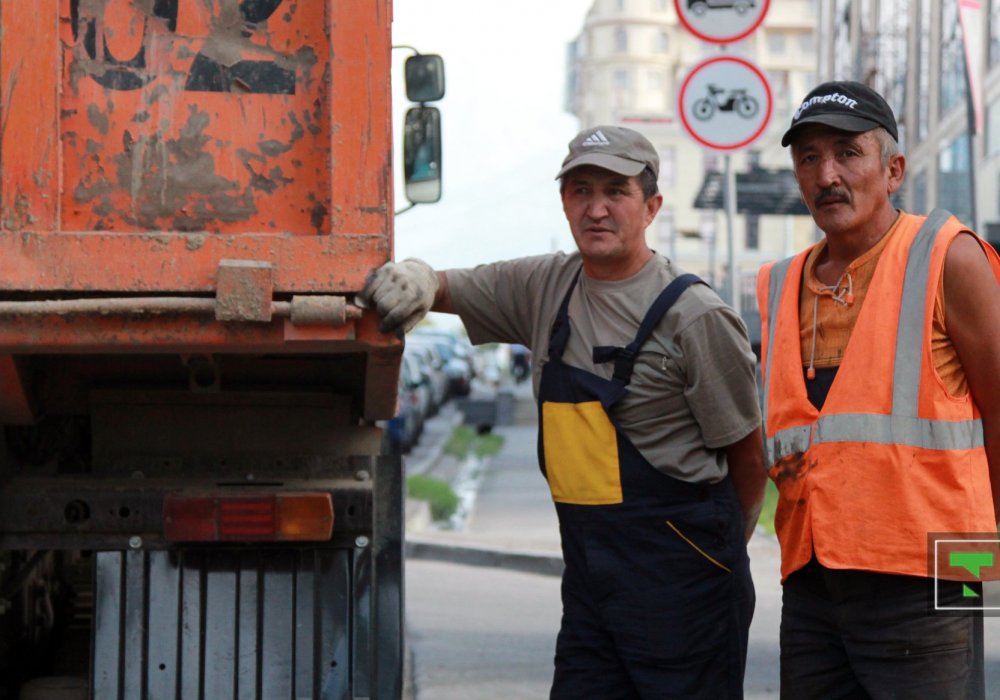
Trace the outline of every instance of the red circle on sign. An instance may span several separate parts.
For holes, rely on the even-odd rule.
[[[755,22],[749,27],[740,33],[729,37],[715,37],[705,34],[694,27],[688,20],[685,13],[681,10],[681,2],[686,2],[686,0],[674,0],[675,10],[679,20],[684,27],[691,33],[700,39],[707,42],[719,44],[723,44],[735,42],[744,38],[756,30],[764,20],[769,8],[770,0],[763,0],[763,9]]]
[[[735,56],[722,55],[708,59],[692,68],[683,82],[678,96],[678,111],[685,130],[697,141],[703,145],[718,150],[735,150],[750,144],[760,136],[768,126],[773,109],[773,96],[767,77],[751,62]],[[699,72],[710,65],[724,61],[740,64],[749,69],[759,78],[764,87],[767,97],[767,110],[760,127],[749,137],[738,143],[728,145],[713,143],[697,133],[688,120],[684,108],[684,98],[690,82]]]

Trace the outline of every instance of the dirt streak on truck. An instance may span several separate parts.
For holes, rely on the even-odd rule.
[[[393,206],[390,89],[391,0],[16,0],[0,3],[0,533],[0,700],[42,688],[56,675],[82,698],[398,698],[401,684],[401,464],[381,454],[378,421],[394,414],[402,341],[378,333],[375,315],[352,304],[368,272],[391,257]]]

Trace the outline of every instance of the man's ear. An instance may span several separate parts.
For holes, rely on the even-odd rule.
[[[887,167],[888,171],[888,194],[891,195],[901,187],[905,176],[906,164],[905,156],[901,154],[896,154],[891,158]]]
[[[659,192],[648,199],[645,204],[646,208],[646,226],[649,226],[655,218],[663,203],[663,195]]]

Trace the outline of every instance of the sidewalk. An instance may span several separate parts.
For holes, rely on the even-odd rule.
[[[558,524],[546,484],[537,465],[536,443],[537,437],[536,411],[529,382],[501,388],[514,394],[513,424],[494,427],[492,432],[505,439],[500,453],[481,461],[472,455],[463,462],[432,447],[423,455],[412,455],[406,461],[406,475],[423,474],[452,483],[463,477],[476,479],[476,487],[488,489],[492,496],[488,503],[476,502],[458,529],[450,530],[434,525],[426,519],[418,502],[407,502],[407,556],[474,565],[501,566],[531,573],[561,574],[562,564]],[[461,414],[450,404],[457,417],[449,418],[448,434],[461,420]],[[517,507],[517,521],[510,519],[510,507]]]

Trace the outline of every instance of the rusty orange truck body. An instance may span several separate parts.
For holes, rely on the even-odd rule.
[[[378,421],[394,414],[401,341],[378,333],[375,315],[352,304],[369,271],[391,256],[393,205],[390,82],[391,0],[12,0],[0,3],[0,551],[0,699],[12,698],[41,677],[75,677],[96,700],[151,698],[342,698],[399,696],[401,662],[401,470],[398,458],[381,457]]]

